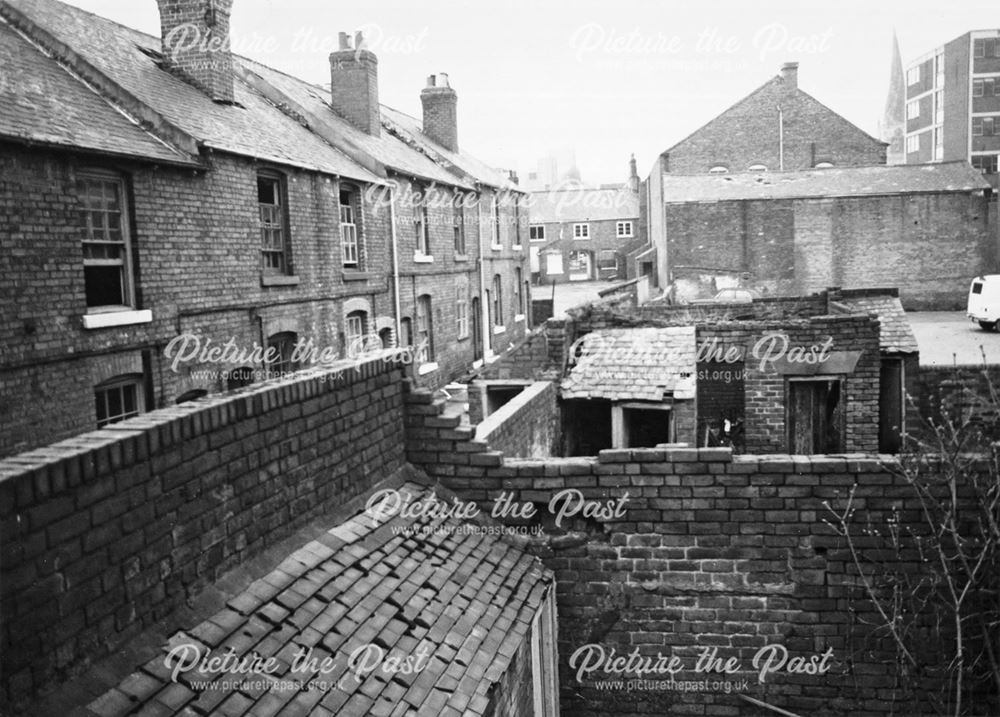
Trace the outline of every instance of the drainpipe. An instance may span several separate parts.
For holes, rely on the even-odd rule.
[[[477,218],[479,249],[480,309],[480,323],[481,339],[483,346],[483,364],[487,364],[487,357],[492,358],[492,329],[488,317],[488,307],[485,298],[486,279],[485,274],[485,265],[486,251],[484,247],[483,212],[483,198],[481,185],[478,189]]]
[[[779,144],[779,171],[783,171],[784,167],[784,157],[783,134],[783,113],[780,105],[777,106],[778,114]]]
[[[394,208],[394,183],[390,183],[388,187],[389,197],[389,210],[392,258],[395,325],[395,333],[398,348],[401,335],[401,313],[400,290],[400,281],[398,255],[398,246],[396,220]]]

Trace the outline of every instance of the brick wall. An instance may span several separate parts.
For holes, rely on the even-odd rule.
[[[496,411],[478,423],[475,435],[476,440],[487,441],[494,449],[504,451],[506,455],[520,457],[542,457],[558,455],[560,443],[561,427],[560,409],[557,403],[557,383],[546,381],[533,383]]]
[[[697,325],[698,347],[717,345],[717,351],[702,350],[697,370],[715,383],[698,382],[699,392],[697,443],[704,443],[706,426],[716,429],[723,421],[743,417],[742,441],[736,448],[752,453],[784,452],[788,450],[786,427],[787,380],[797,374],[779,361],[760,361],[769,352],[766,336],[777,334],[787,338],[788,354],[793,347],[810,350],[832,339],[831,352],[861,352],[853,372],[841,374],[844,392],[840,401],[846,406],[844,446],[847,451],[877,451],[880,349],[878,320],[865,315],[794,317],[826,306],[825,296],[815,295],[743,305],[692,307],[646,305],[623,316],[610,307],[592,305],[575,315],[575,320],[568,328],[574,341],[593,330],[639,326]],[[725,362],[725,366],[715,365],[719,350],[724,355],[733,348],[746,358]],[[742,379],[745,399],[738,403],[732,387]],[[760,345],[760,354],[756,360],[751,352]],[[757,312],[766,319],[755,319]]]
[[[1000,435],[995,435],[998,416],[994,392],[1000,389],[1000,366],[961,366],[955,367],[933,366],[920,366],[916,376],[916,398],[920,416],[938,426],[943,426],[949,423],[957,426],[971,420],[985,420],[992,440],[1000,439]],[[919,436],[927,436],[929,427],[921,421],[912,423],[912,429]]]
[[[466,203],[463,214],[466,254],[456,254],[455,237],[456,212],[451,205],[456,196],[451,190],[439,187],[429,188],[404,177],[395,177],[399,187],[395,209],[398,233],[401,316],[411,320],[416,332],[416,308],[418,296],[431,296],[434,336],[434,361],[439,368],[429,373],[414,373],[415,380],[422,385],[439,388],[467,372],[474,360],[472,298],[478,298],[485,311],[492,312],[491,295],[494,274],[502,277],[503,331],[494,331],[491,313],[479,317],[480,326],[488,325],[488,347],[499,355],[520,342],[529,330],[531,298],[526,292],[525,282],[530,280],[527,259],[527,216],[518,216],[510,199],[499,202],[499,243],[494,245],[495,229],[492,212],[493,192],[485,188]],[[427,191],[431,262],[416,257],[416,223],[419,209],[411,199],[416,191]],[[456,311],[457,297],[460,293],[469,303],[469,334],[460,337]],[[516,303],[515,281],[516,269],[521,269],[520,292],[524,310],[522,319]],[[479,268],[482,260],[486,286],[482,285]],[[519,236],[521,249],[516,243]]]
[[[0,286],[0,304],[5,307],[0,324],[7,338],[0,355],[0,456],[95,428],[94,386],[109,367],[146,362],[145,372],[154,408],[172,404],[180,394],[195,388],[217,391],[225,388],[225,379],[197,377],[202,368],[228,370],[241,364],[210,365],[190,360],[174,372],[163,354],[168,342],[182,333],[194,333],[219,345],[232,338],[242,349],[264,344],[270,334],[290,330],[322,347],[343,351],[344,302],[358,296],[368,302],[372,316],[393,314],[388,281],[388,213],[366,204],[361,220],[367,271],[347,276],[340,261],[338,186],[330,177],[286,168],[292,270],[300,282],[295,286],[262,286],[256,179],[258,165],[240,158],[215,153],[212,170],[199,174],[162,167],[154,169],[127,163],[97,163],[122,174],[129,189],[138,308],[152,310],[152,323],[88,330],[81,323],[86,310],[79,230],[80,212],[75,176],[91,164],[72,156],[15,151],[0,155],[0,208],[9,219],[11,250],[1,258],[3,274],[14,279]]]
[[[320,514],[358,495],[403,464],[402,370],[397,363],[376,359],[250,387],[235,395],[213,397],[152,413],[0,462],[0,521],[3,547],[0,590],[5,696],[15,699],[66,675],[86,661],[97,659],[167,614],[216,578]]]
[[[633,239],[638,230],[639,217],[623,217],[607,220],[588,220],[586,208],[581,208],[581,215],[578,221],[544,223],[546,243],[540,245],[546,253],[558,252],[561,256],[560,265],[561,271],[557,273],[548,273],[548,264],[543,255],[540,265],[540,283],[545,284],[570,282],[570,255],[574,252],[585,252],[589,258],[589,280],[622,280],[626,278],[625,254],[624,249]],[[618,268],[612,269],[598,269],[601,251],[614,251]],[[590,239],[578,239],[574,237],[574,223],[586,223],[589,227]],[[617,233],[617,225],[619,221],[627,221],[632,223],[632,235],[627,237],[619,237]]]
[[[909,309],[963,309],[970,276],[995,271],[998,257],[989,222],[989,206],[986,197],[957,193],[932,193],[884,197],[736,201],[666,205],[666,236],[672,271],[682,298],[702,298],[716,289],[714,281],[731,281],[742,273],[750,276],[744,282],[766,294],[808,294],[833,285],[851,288],[898,287],[904,306]]]
[[[860,535],[866,525],[883,525],[892,516],[920,530],[919,504],[894,467],[867,456],[786,456],[733,457],[728,449],[648,449],[603,451],[599,457],[514,461],[482,442],[456,436],[453,421],[437,417],[441,408],[427,392],[408,393],[407,429],[434,429],[439,438],[408,441],[407,459],[487,511],[501,492],[513,493],[514,500],[535,505],[545,534],[528,544],[557,575],[561,696],[563,712],[575,715],[745,714],[746,704],[718,689],[695,692],[598,690],[595,679],[618,676],[597,673],[579,683],[567,662],[575,649],[595,643],[624,657],[637,648],[642,656],[679,655],[688,668],[676,680],[702,680],[690,668],[702,648],[718,648],[721,657],[737,657],[745,669],[737,677],[750,677],[750,695],[794,713],[816,715],[897,714],[903,704],[915,715],[933,711],[927,693],[937,685],[923,673],[908,681],[890,639],[872,627],[880,621],[862,586],[845,543],[824,521],[828,504],[840,510],[854,487],[858,544],[862,550],[882,545],[879,538]],[[782,644],[792,656],[833,655],[825,675],[773,674],[761,686],[749,666],[756,651],[768,644]],[[589,500],[624,506],[619,517],[567,517],[557,528],[548,502],[568,488]],[[948,639],[933,631],[920,655],[921,665],[939,667],[934,639]],[[899,555],[897,566],[917,577],[924,570],[918,552]]]
[[[477,376],[482,379],[530,379],[557,378],[565,365],[566,329],[566,321],[550,319],[502,358],[480,369]]]
[[[780,77],[776,77],[670,149],[667,156],[666,171],[681,174],[698,174],[708,172],[712,167],[723,166],[734,172],[744,172],[753,164],[762,164],[772,171],[779,169],[779,148],[782,144],[785,170],[810,168],[821,162],[830,162],[837,166],[859,166],[885,164],[886,152],[884,144],[870,136],[824,105]],[[779,143],[779,105],[782,113],[783,135]]]

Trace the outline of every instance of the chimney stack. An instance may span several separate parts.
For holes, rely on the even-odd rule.
[[[378,79],[377,56],[366,48],[362,32],[355,33],[353,40],[346,32],[340,32],[338,50],[330,54],[331,80],[331,106],[336,113],[367,134],[379,137],[381,130],[381,122],[378,89]]]
[[[639,178],[637,170],[637,163],[634,154],[631,154],[629,162],[629,174],[628,185],[630,190],[637,193],[639,189]]]
[[[790,90],[797,89],[798,71],[799,62],[787,62],[783,64],[780,74],[786,85],[786,89]]]
[[[441,73],[436,76],[431,74],[428,78],[427,85],[421,92],[421,99],[423,110],[423,132],[440,145],[454,152],[458,152],[457,127],[457,93],[450,87],[447,73]]]
[[[234,80],[229,31],[232,0],[157,0],[160,14],[162,52],[165,68],[195,86],[217,101],[230,103],[234,101]]]

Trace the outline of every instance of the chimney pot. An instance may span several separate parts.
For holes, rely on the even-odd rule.
[[[354,48],[357,50],[365,49],[365,45],[364,36],[362,31],[356,31],[354,38]]]
[[[444,87],[450,87],[449,81],[449,77],[447,73],[442,72],[438,74],[439,86]]]
[[[344,32],[340,32],[338,36],[338,50],[346,50],[350,49],[350,42],[348,33]]]
[[[427,85],[425,85],[429,88],[432,88],[436,86],[436,76],[432,74],[427,77]]]

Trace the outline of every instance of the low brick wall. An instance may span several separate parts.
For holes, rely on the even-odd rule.
[[[552,319],[540,325],[520,344],[496,361],[482,368],[478,373],[479,379],[523,379],[534,380],[546,378],[554,378],[559,375],[565,363],[566,329],[566,321]]]
[[[375,361],[301,373],[288,379],[260,384],[235,395],[215,397],[154,412],[24,454],[0,461],[0,520],[3,548],[0,581],[4,697],[15,702],[91,660],[97,659],[182,604],[198,590],[311,519],[361,493],[403,465],[403,375],[398,363]]]
[[[823,520],[832,517],[826,505],[841,510],[854,488],[856,544],[861,551],[884,545],[881,538],[864,530],[896,520],[905,529],[922,530],[920,506],[890,456],[733,456],[728,448],[603,450],[597,458],[512,459],[484,443],[455,434],[455,422],[436,415],[442,406],[428,393],[416,392],[406,395],[408,436],[416,429],[437,431],[408,442],[407,459],[488,512],[502,495],[538,510],[529,524],[545,528],[529,545],[557,575],[562,713],[577,716],[692,714],[745,715],[750,706],[720,687],[685,692],[674,689],[599,689],[596,680],[633,678],[598,672],[579,681],[568,661],[575,651],[592,643],[622,658],[636,650],[645,657],[678,655],[687,668],[675,680],[749,680],[746,694],[800,715],[897,714],[904,703],[914,715],[933,712],[927,693],[934,682],[923,677],[906,682],[893,642],[874,626],[881,624],[852,561],[846,542]],[[833,650],[826,674],[772,674],[761,684],[751,666],[755,653],[773,643],[787,648],[790,657],[812,658]],[[744,670],[737,675],[694,673],[691,668],[702,650],[715,648],[721,658],[736,657]],[[556,525],[557,497],[567,490],[610,511],[602,515],[571,515]],[[916,580],[926,568],[916,550],[897,555],[893,564]],[[926,665],[939,657],[930,641],[919,657]],[[646,678],[666,681],[661,673]]]
[[[522,392],[479,423],[475,435],[476,440],[485,442],[494,450],[499,450],[512,457],[548,457],[558,453],[561,420],[559,407],[557,403],[557,387],[554,382],[538,382],[526,387]]]

